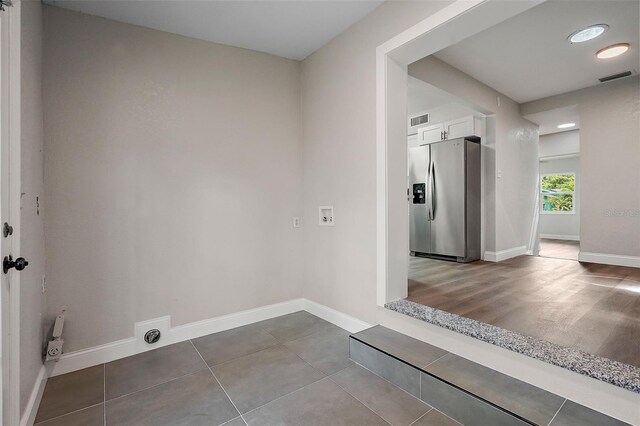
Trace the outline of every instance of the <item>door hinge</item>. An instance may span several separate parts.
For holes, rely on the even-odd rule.
[[[13,6],[13,5],[11,0],[0,0],[0,11],[4,11],[5,9],[5,7],[9,7]]]

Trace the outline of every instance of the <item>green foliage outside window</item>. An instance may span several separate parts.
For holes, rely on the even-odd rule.
[[[543,175],[541,179],[542,210],[545,212],[573,212],[574,208],[573,203],[575,188],[575,174],[570,173],[564,174]]]

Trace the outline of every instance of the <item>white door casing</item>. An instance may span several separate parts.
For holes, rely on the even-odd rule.
[[[20,62],[20,1],[14,1],[14,6],[6,7],[4,11],[0,11],[0,171],[0,229],[6,221],[13,227],[13,234],[5,238],[0,230],[0,260],[12,253],[19,253],[20,247]],[[0,272],[0,324],[1,334],[0,353],[1,401],[0,411],[3,425],[17,425],[20,421],[20,340],[19,336],[20,324],[20,309],[19,274],[13,269],[7,274]]]

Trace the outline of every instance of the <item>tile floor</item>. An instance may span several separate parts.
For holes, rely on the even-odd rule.
[[[349,333],[308,313],[302,311],[288,315],[161,348],[123,359],[48,379],[36,420],[37,426],[148,425],[304,425],[458,425],[454,421],[413,396],[351,361],[349,357]]]

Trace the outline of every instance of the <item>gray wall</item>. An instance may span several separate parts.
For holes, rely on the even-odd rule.
[[[77,350],[133,336],[133,323],[171,314],[174,326],[300,297],[302,230],[292,228],[292,216],[302,216],[302,162],[300,114],[300,63],[249,50],[224,46],[45,6],[44,57],[46,233],[48,293],[47,308],[49,318],[66,308],[65,352]]]
[[[412,2],[394,1],[385,3],[303,61],[302,66],[302,83],[304,134],[304,210],[307,221],[304,236],[304,249],[305,297],[366,321],[375,322],[376,302],[376,158],[375,48],[380,44],[449,4],[448,2]],[[318,206],[332,203],[335,209],[336,222],[334,227],[318,227],[315,222]]]
[[[42,35],[42,7],[40,1],[22,1],[21,6],[21,173],[21,226],[20,255],[29,260],[29,266],[20,273],[20,298],[21,302],[20,323],[20,351],[21,355],[20,384],[20,411],[23,412],[29,400],[42,364],[42,345],[43,341],[42,316],[44,309],[44,297],[41,290],[41,282],[45,269],[43,216],[44,212],[43,187],[43,121],[41,75]]]
[[[543,160],[540,161],[540,175],[549,174],[571,172],[576,174],[574,205],[574,214],[540,214],[539,232],[543,238],[545,235],[566,236],[570,239],[579,239],[580,233],[580,186],[581,182],[580,173],[580,161],[579,157],[563,158],[565,159]],[[545,136],[541,136],[542,141]]]
[[[431,56],[409,65],[409,74],[471,103],[480,112],[493,115],[495,119],[495,136],[490,131],[483,152],[486,169],[485,193],[486,213],[486,251],[501,251],[528,245],[533,222],[536,199],[535,183],[538,173],[538,131],[536,125],[521,117],[518,103],[435,57]],[[499,107],[497,102],[499,96],[501,100]]]
[[[572,131],[562,132],[544,135],[540,136],[539,143],[539,158],[562,156],[565,155],[579,154],[580,150],[580,141],[579,130],[574,130]]]
[[[640,82],[640,77],[636,76],[528,103],[521,106],[522,113],[526,115],[576,104],[580,118],[580,164],[582,181],[581,218],[581,251],[585,252],[632,256],[640,256],[640,166]]]

